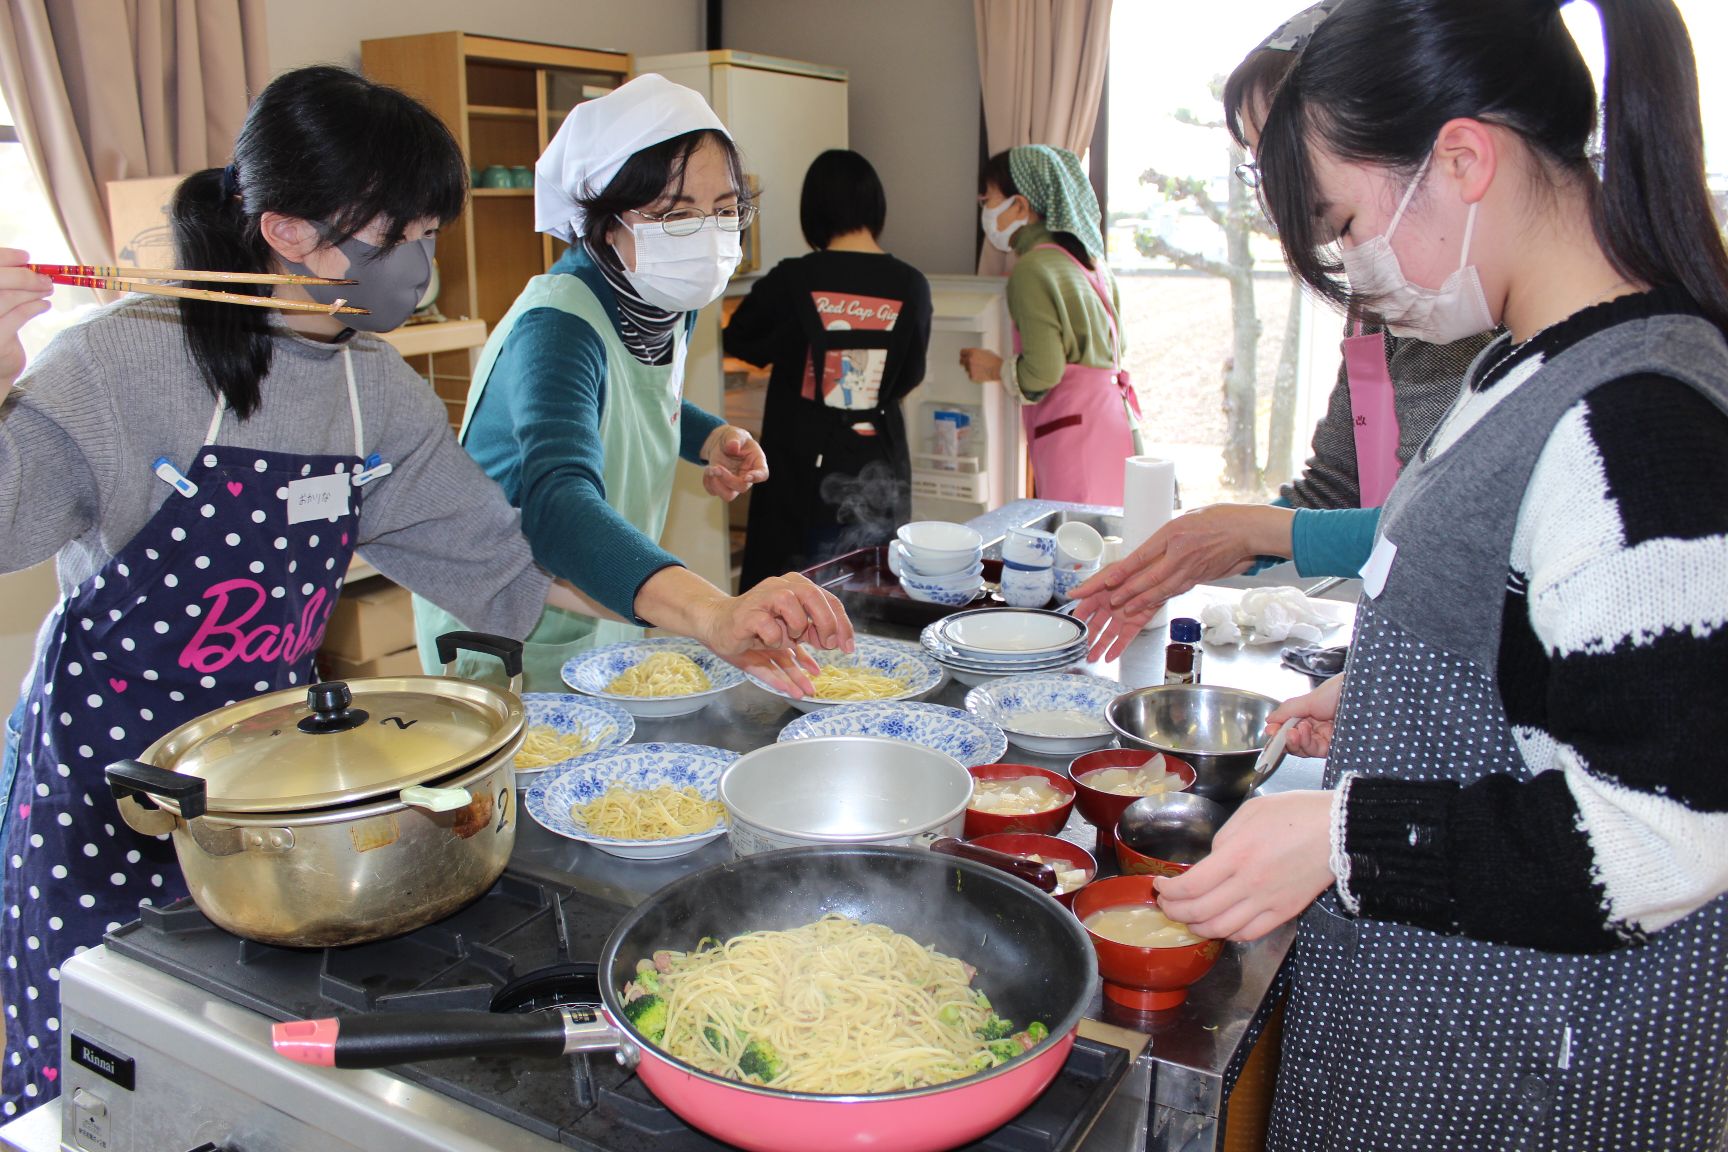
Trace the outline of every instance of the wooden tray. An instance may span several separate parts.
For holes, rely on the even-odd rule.
[[[908,596],[888,567],[888,546],[882,545],[858,550],[804,570],[804,575],[839,598],[854,620],[886,622],[920,628],[959,611],[1001,603],[999,597],[983,591],[969,604],[953,607],[915,600]],[[984,559],[983,578],[992,585],[1000,581],[1001,563],[1000,559]]]

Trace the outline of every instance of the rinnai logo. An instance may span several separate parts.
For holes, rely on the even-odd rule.
[[[134,1090],[136,1077],[134,1060],[114,1053],[73,1033],[70,1046],[71,1056],[74,1063],[89,1070],[129,1091]]]

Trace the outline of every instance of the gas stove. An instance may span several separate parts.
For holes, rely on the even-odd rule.
[[[545,1005],[526,977],[549,972],[579,985],[625,907],[543,879],[508,873],[481,900],[444,921],[394,940],[324,952],[283,949],[243,941],[215,927],[188,900],[157,910],[109,935],[105,946],[71,959],[62,971],[62,1090],[57,1144],[49,1141],[46,1117],[30,1115],[0,1131],[0,1149],[42,1152],[54,1147],[92,1152],[272,1152],[318,1148],[319,1152],[543,1152],[557,1147],[599,1152],[711,1152],[727,1147],[691,1129],[647,1092],[635,1075],[606,1056],[552,1060],[471,1058],[431,1061],[376,1072],[314,1068],[280,1059],[269,1047],[270,1022],[338,1014],[452,1009],[521,1010]],[[1081,1038],[1053,1085],[1014,1121],[967,1148],[981,1152],[1068,1152],[1137,1144],[1146,1122],[1146,1088],[1119,1091],[1130,1066],[1126,1051]]]

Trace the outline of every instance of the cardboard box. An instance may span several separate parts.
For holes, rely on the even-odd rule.
[[[183,176],[176,175],[107,182],[110,230],[117,263],[123,266],[151,268],[171,268],[176,266],[169,226],[168,205]]]
[[[346,680],[366,677],[419,675],[423,672],[417,648],[411,647],[402,651],[388,654],[363,662],[350,662],[340,658],[326,655],[321,661],[325,678]]]
[[[407,589],[380,579],[344,591],[331,614],[326,630],[322,653],[354,665],[413,648],[415,640],[411,598]]]

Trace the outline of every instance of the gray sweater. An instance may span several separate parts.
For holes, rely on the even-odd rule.
[[[146,523],[173,491],[151,468],[161,455],[183,468],[192,460],[208,429],[215,399],[192,361],[173,303],[136,295],[104,309],[60,336],[31,364],[0,412],[0,571],[16,571],[54,556],[63,598],[103,567]],[[527,636],[539,617],[550,583],[518,529],[518,514],[453,439],[442,401],[387,343],[359,333],[350,342],[367,450],[393,465],[393,472],[365,488],[358,545],[378,570],[480,629],[518,638]],[[218,441],[223,445],[312,454],[352,454],[353,438],[341,345],[308,340],[279,323],[272,369],[261,385],[262,404],[247,421],[225,413]]]

